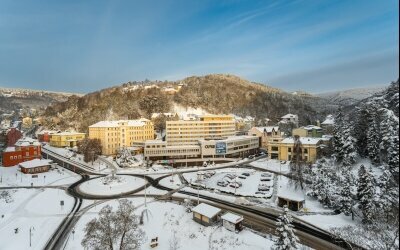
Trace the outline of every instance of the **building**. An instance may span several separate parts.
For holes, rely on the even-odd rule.
[[[300,198],[292,195],[284,195],[278,194],[278,206],[282,207],[287,206],[288,208],[289,209],[293,211],[297,211],[301,210],[304,206],[305,202],[305,199],[304,198]]]
[[[292,130],[292,136],[309,137],[316,137],[321,138],[323,134],[323,130],[321,127],[312,125],[307,125],[309,126],[305,126],[298,128],[296,128]]]
[[[194,145],[198,144],[198,140],[203,139],[224,139],[230,136],[235,136],[235,121],[233,115],[203,115],[194,120],[193,120],[166,121],[166,141],[171,145]]]
[[[118,150],[123,147],[131,147],[136,143],[154,139],[154,125],[150,120],[143,118],[136,120],[129,120],[107,121],[101,121],[93,125],[89,126],[89,139],[100,139],[102,147],[102,151],[104,155],[113,155],[117,154]]]
[[[274,139],[269,142],[268,150],[268,154],[270,159],[277,159],[283,161],[292,161],[292,155],[295,143],[295,138],[290,137],[283,139]],[[299,139],[302,156],[301,157],[305,162],[310,163],[314,163],[320,157],[320,152],[324,145],[322,138],[300,137]]]
[[[51,135],[58,133],[60,133],[60,131],[44,130],[41,131],[36,134],[36,135],[38,139],[39,142],[45,142],[49,143],[50,141]]]
[[[193,220],[204,226],[209,226],[218,221],[218,216],[221,212],[221,209],[214,207],[204,203],[201,203],[192,209],[193,215]]]
[[[13,147],[8,147],[3,151],[2,156],[2,164],[4,167],[8,167],[17,165],[22,162],[29,161],[35,159],[41,159],[41,144],[37,141],[30,138],[24,138],[17,141]]]
[[[50,146],[57,147],[72,147],[70,148],[77,146],[77,142],[82,140],[85,139],[86,135],[85,133],[73,132],[58,132],[60,133],[55,133],[50,136]]]
[[[334,115],[328,115],[325,120],[321,123],[321,126],[323,130],[326,133],[324,134],[328,134],[332,135],[334,130],[334,120],[335,120],[333,116]]]
[[[251,154],[257,153],[260,145],[260,138],[256,136],[233,136],[225,139],[217,140],[212,140],[200,139],[195,142],[197,143],[179,145],[175,144],[170,145],[168,141],[152,140],[146,141],[144,145],[144,155],[145,159],[150,160],[184,159],[196,158],[200,159],[225,158],[230,157],[234,158],[245,157]]]
[[[14,127],[13,127],[9,129],[6,134],[7,146],[9,147],[13,147],[17,141],[21,139],[22,137],[22,133],[18,128]]]
[[[51,160],[37,159],[19,163],[19,167],[23,173],[28,174],[34,174],[46,172],[49,170],[52,162]]]
[[[287,114],[283,116],[282,115],[280,122],[281,123],[293,123],[297,128],[299,123],[298,116],[299,115],[291,114]]]
[[[33,123],[33,119],[30,117],[24,117],[22,120],[22,125],[24,128],[28,128],[31,127]]]
[[[221,216],[221,217],[223,224],[224,227],[229,230],[234,232],[239,231],[241,231],[243,228],[243,216],[238,215],[230,212],[228,212]]]
[[[273,138],[280,138],[281,136],[281,132],[278,126],[270,126],[266,127],[254,127],[249,130],[248,133],[249,136],[257,136],[261,138],[261,148],[266,149],[268,148],[268,142]]]

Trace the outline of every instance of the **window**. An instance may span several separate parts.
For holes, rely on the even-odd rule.
[[[307,154],[308,153],[308,149],[304,149],[304,154]]]
[[[288,152],[292,152],[292,148],[288,148]]]

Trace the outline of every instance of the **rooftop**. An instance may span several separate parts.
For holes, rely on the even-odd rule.
[[[264,127],[253,127],[263,133],[264,131],[264,130],[268,133],[272,132],[273,130],[278,131],[279,129],[279,127],[277,126],[268,126]]]
[[[200,203],[200,204],[193,208],[192,211],[198,213],[207,217],[210,218],[214,217],[216,215],[221,212],[221,209],[214,207],[204,203]]]
[[[228,212],[224,214],[221,218],[223,220],[225,220],[235,224],[238,223],[243,220],[243,217],[239,215],[232,213]]]
[[[36,159],[28,161],[20,163],[19,162],[19,166],[23,168],[32,168],[44,166],[50,165],[52,162],[51,160],[39,159]]]
[[[297,118],[298,116],[294,114],[287,114],[281,117],[282,119]]]
[[[126,123],[127,126],[142,126],[146,125],[146,122],[150,121],[144,118],[140,118],[142,119],[132,120],[122,120],[104,121],[100,121],[94,124],[89,126],[89,128],[100,127],[119,127],[122,123]]]
[[[321,140],[321,138],[305,137],[300,137],[300,140],[301,144],[306,145],[314,145],[318,144]],[[294,138],[292,137],[288,137],[281,141],[281,143],[290,144],[294,144]]]

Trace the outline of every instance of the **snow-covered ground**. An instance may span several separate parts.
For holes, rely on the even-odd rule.
[[[180,181],[179,175],[175,174],[173,174],[173,175],[166,177],[160,180],[159,184],[163,186],[168,187],[174,189],[178,188],[182,186],[181,179]]]
[[[0,167],[0,187],[21,186],[31,186],[32,183],[34,187],[35,186],[52,186],[65,185],[70,184],[79,180],[80,176],[71,171],[58,166],[51,168],[48,172],[35,174],[36,175],[29,174],[25,174],[21,172],[18,166],[8,167]],[[37,176],[37,178],[33,178],[33,176]]]
[[[285,174],[289,173],[289,162],[285,161],[273,160],[274,159],[262,158],[264,159],[260,159],[249,164],[249,165],[267,170],[278,173],[282,173]]]
[[[49,189],[18,189],[10,190],[13,202],[7,204],[4,199],[0,199],[0,249],[4,250],[27,249],[42,249],[64,218],[70,211],[74,203],[74,199],[66,194],[63,190],[47,188]],[[29,241],[30,227],[32,230],[32,247],[29,246]],[[60,201],[64,201],[64,206],[60,206]],[[0,192],[5,191],[0,189]],[[17,233],[14,232],[18,229]]]
[[[183,175],[186,180],[193,185],[199,185],[205,188],[215,190],[221,191],[232,194],[243,196],[265,198],[269,198],[272,196],[274,187],[273,178],[273,174],[271,174],[271,181],[261,181],[262,177],[262,172],[251,169],[241,168],[225,168],[227,169],[222,169],[210,171],[201,171],[205,174],[199,176],[203,176],[203,180],[197,181],[198,172],[184,173]],[[240,182],[241,186],[237,188],[230,186],[229,182],[235,182],[235,179],[236,178],[231,179],[227,177],[227,175],[240,176],[244,173],[250,174],[248,177],[243,177],[244,179],[237,177],[236,182]],[[260,184],[265,185],[269,187],[269,191],[265,191],[262,193],[256,193],[259,191],[258,188]],[[222,180],[225,180],[226,186],[219,186],[217,183]],[[206,173],[212,173],[216,173],[208,178]]]
[[[265,238],[246,229],[239,233],[235,233],[227,230],[220,225],[206,227],[197,223],[192,220],[192,213],[187,213],[184,207],[175,203],[154,201],[147,204],[150,213],[149,220],[144,223],[141,227],[146,233],[146,240],[140,249],[152,249],[149,245],[151,238],[158,237],[159,246],[155,249],[166,250],[170,249],[170,241],[175,231],[179,241],[180,249],[202,250],[207,249],[223,250],[228,249],[236,250],[243,249],[270,249],[273,243],[269,238]],[[118,201],[114,200],[103,204],[89,210],[76,225],[74,238],[70,237],[65,249],[82,249],[81,242],[84,235],[84,228],[87,222],[96,217],[98,212],[104,205],[108,204],[112,205],[116,210]],[[144,207],[144,202],[143,198],[135,198],[131,199],[137,208],[136,214],[140,214]]]
[[[130,176],[115,176],[113,179],[111,175],[110,176],[95,178],[89,181],[85,182],[78,186],[79,190],[84,193],[94,195],[112,195],[129,192],[141,187],[141,186],[145,185],[146,181],[141,178]]]

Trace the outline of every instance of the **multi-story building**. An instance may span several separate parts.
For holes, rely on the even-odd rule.
[[[299,115],[291,114],[287,114],[283,116],[282,115],[280,122],[281,123],[288,124],[286,123],[291,123],[295,125],[297,127],[299,123],[298,116]]]
[[[85,139],[86,135],[85,133],[73,132],[61,132],[57,133],[51,134],[50,139],[50,146],[57,147],[72,147],[70,148],[77,146],[77,142],[82,140]]]
[[[267,149],[268,147],[268,142],[273,138],[280,138],[281,136],[281,132],[278,126],[269,126],[267,127],[255,127],[251,128],[248,132],[248,135],[257,136],[261,138],[261,146],[263,149]]]
[[[323,131],[321,127],[312,125],[302,127],[293,129],[292,132],[292,136],[309,137],[316,137],[321,138],[323,134]]]
[[[232,157],[244,157],[250,154],[254,154],[258,151],[260,144],[260,138],[256,136],[233,136],[225,139],[215,140],[198,139],[196,144],[170,145],[167,141],[153,140],[146,141],[144,145],[144,155],[146,159],[153,160],[180,159],[188,159],[193,158],[206,159]]]
[[[291,161],[293,155],[295,144],[295,138],[291,137],[283,139],[274,139],[270,140],[268,147],[268,154],[270,159],[277,159],[283,161]],[[322,138],[300,137],[299,139],[299,143],[301,154],[301,158],[304,162],[313,163],[317,160],[320,154],[321,149],[325,146]]]
[[[4,167],[8,167],[17,165],[22,162],[29,161],[35,159],[41,159],[41,144],[37,141],[30,138],[23,138],[18,140],[13,147],[7,147],[4,151],[2,155],[2,164]]]
[[[129,120],[107,121],[101,121],[93,125],[89,126],[89,138],[94,139],[96,138],[100,140],[102,145],[102,153],[105,155],[115,155],[121,147],[130,147],[136,143],[154,139],[154,128],[153,124],[150,120],[143,118],[136,120]]]
[[[205,139],[224,139],[230,136],[235,136],[235,121],[233,115],[201,115],[197,120],[192,120],[166,121],[166,140],[169,145],[179,145],[183,144],[190,145],[194,145],[198,144],[198,140]]]

